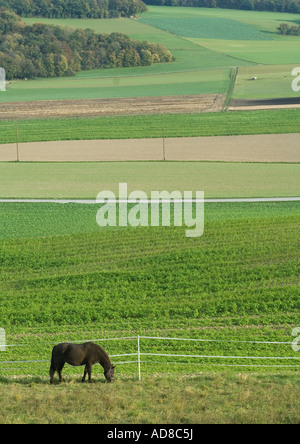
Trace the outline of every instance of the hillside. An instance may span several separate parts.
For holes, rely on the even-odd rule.
[[[173,56],[163,45],[131,40],[128,36],[119,33],[105,34],[99,34],[89,29],[82,29],[72,30],[50,25],[40,24],[27,25],[14,13],[2,7],[0,11],[0,65],[6,69],[7,79],[45,77],[54,77],[73,76],[77,71],[104,68],[146,66],[161,62],[168,62],[173,60]]]

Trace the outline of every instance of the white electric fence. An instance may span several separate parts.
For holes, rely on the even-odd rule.
[[[6,72],[4,68],[0,67],[0,90],[1,92],[5,92],[6,90]]]
[[[5,329],[1,328],[0,329],[0,351],[6,351],[6,336]]]
[[[73,343],[96,342],[102,343],[108,341],[136,341],[136,352],[130,353],[110,354],[110,358],[126,358],[126,360],[114,360],[115,365],[137,364],[138,377],[140,381],[142,377],[142,365],[151,364],[173,365],[200,366],[235,367],[242,367],[257,368],[261,367],[270,368],[286,368],[299,369],[300,365],[276,363],[272,364],[257,364],[251,363],[247,364],[234,362],[226,363],[225,360],[234,360],[244,362],[245,360],[266,361],[284,361],[291,360],[300,361],[300,355],[288,356],[249,356],[214,354],[193,354],[143,352],[143,346],[146,341],[180,341],[194,343],[215,343],[267,345],[288,345],[292,348],[292,342],[268,341],[264,341],[213,339],[177,338],[165,337],[161,337],[141,336],[136,336],[117,338],[105,338],[77,341],[69,341]],[[31,360],[10,360],[2,361],[0,358],[0,374],[3,365],[18,364],[44,363],[51,362],[47,359]],[[0,349],[8,351],[11,348],[42,346],[53,346],[58,343],[25,343],[23,344],[5,344],[5,348]],[[143,360],[143,357],[180,358],[188,358],[190,361],[179,361],[166,359],[160,360]],[[127,360],[127,358],[136,358],[133,360]],[[191,362],[190,360],[195,361],[196,358],[197,362]],[[214,362],[220,360],[224,362]],[[10,368],[10,370],[15,369],[19,368]]]

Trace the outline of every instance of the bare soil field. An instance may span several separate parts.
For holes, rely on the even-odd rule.
[[[137,115],[152,114],[214,112],[221,111],[223,108],[226,96],[223,94],[210,94],[208,95],[176,96],[128,98],[105,99],[75,100],[53,101],[43,101],[11,102],[1,103],[0,114],[0,120],[49,118],[107,116],[126,115]]]
[[[258,100],[260,99],[235,99],[231,100],[230,105],[228,109],[230,111],[236,111],[270,109],[281,109],[300,108],[300,97],[296,97],[294,98],[284,98],[264,99]]]
[[[165,152],[165,159],[171,161],[206,161],[251,162],[300,162],[300,134],[274,134],[270,135],[252,135],[230,136],[183,138],[151,139],[110,140],[67,141],[24,143],[19,144],[19,155],[20,161],[46,162],[99,161],[135,161],[162,160]],[[12,144],[0,145],[0,161],[16,161],[16,145]]]

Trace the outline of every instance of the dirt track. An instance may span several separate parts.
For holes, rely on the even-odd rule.
[[[77,100],[55,101],[38,101],[3,103],[0,104],[0,120],[40,118],[79,117],[104,116],[153,114],[182,113],[213,112],[222,110],[225,100],[225,95],[210,94],[210,95],[174,96],[128,98],[106,99]]]
[[[182,138],[154,139],[109,140],[72,141],[25,143],[19,144],[20,161],[37,161],[42,162],[51,161],[55,162],[64,161],[133,161],[162,160],[165,146],[166,160],[185,161],[220,161],[243,162],[300,162],[300,134],[277,134],[273,135],[259,135]],[[0,145],[0,161],[16,161],[16,144]]]

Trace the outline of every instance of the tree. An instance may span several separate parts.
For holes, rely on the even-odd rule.
[[[10,9],[20,16],[29,16],[55,18],[103,18],[124,16],[129,17],[140,13],[148,9],[143,0],[74,0],[70,1],[58,0],[0,0],[0,7],[5,7]]]
[[[68,62],[67,58],[63,55],[62,55],[57,59],[56,63],[55,72],[57,77],[62,77],[66,75],[68,73],[69,69]]]
[[[141,64],[144,66],[148,66],[152,64],[153,62],[153,54],[147,49],[142,49],[141,52],[140,56],[141,60]]]

